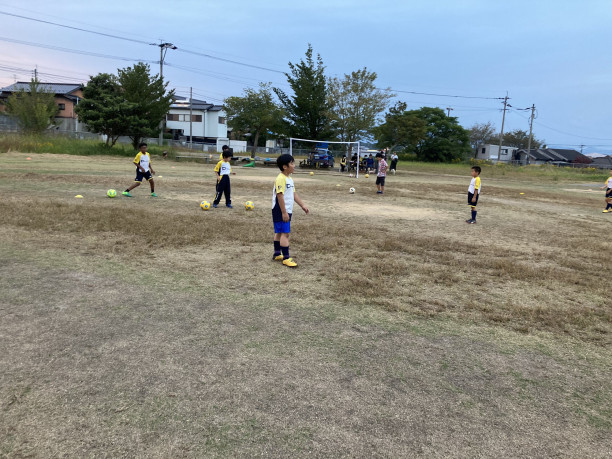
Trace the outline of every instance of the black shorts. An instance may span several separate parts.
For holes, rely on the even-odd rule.
[[[379,185],[384,186],[385,184],[385,178],[387,177],[383,177],[377,176],[376,181],[376,185]]]
[[[150,170],[143,173],[142,173],[139,168],[138,170],[137,168],[135,181],[138,182],[142,182],[143,177],[144,178],[148,181],[149,181],[153,178],[152,177]]]
[[[606,191],[606,198],[612,198],[612,188],[608,188]]]
[[[472,202],[474,195],[473,193],[468,192],[468,204],[475,207],[477,205],[479,197],[479,192],[476,196],[476,201],[474,202]]]

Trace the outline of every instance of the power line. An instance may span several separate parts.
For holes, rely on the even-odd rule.
[[[79,31],[95,34],[112,38],[148,45],[150,43],[140,40],[127,38],[116,35],[104,33],[66,25],[34,18],[16,14],[10,13],[4,11],[0,11],[0,13],[5,15],[19,18],[47,24]]]
[[[504,97],[493,97],[471,96],[467,96],[446,94],[428,93],[412,91],[398,90],[390,88],[376,88],[376,89],[388,92],[394,92],[411,94],[432,96],[441,97],[459,98],[472,99],[498,100],[504,100]]]

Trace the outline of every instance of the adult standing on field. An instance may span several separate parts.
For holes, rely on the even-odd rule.
[[[391,160],[390,169],[394,175],[396,173],[396,169],[398,161],[398,156],[396,152],[392,152],[391,156]]]

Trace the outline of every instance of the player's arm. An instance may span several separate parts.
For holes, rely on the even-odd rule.
[[[149,161],[149,168],[152,175],[155,175],[155,172],[153,168],[152,167],[152,163],[153,162]]]
[[[214,169],[214,171],[217,177],[217,182],[221,181],[220,180],[220,169],[222,160],[220,162],[218,162]]]
[[[303,210],[306,214],[309,214],[309,210],[308,208],[303,202],[297,193],[294,193],[294,200]],[[284,207],[284,202],[283,205]]]
[[[282,218],[283,222],[287,222],[290,220],[289,215],[286,210],[284,199],[284,193],[282,192],[277,192],[276,195],[277,202],[281,211],[282,215]]]

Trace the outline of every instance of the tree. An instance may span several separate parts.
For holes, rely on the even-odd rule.
[[[523,130],[515,129],[515,130],[505,133],[504,132],[503,143],[504,146],[514,147],[524,149],[528,149],[529,139],[529,133]],[[544,141],[539,140],[532,136],[531,144],[531,148],[537,149],[540,148]]]
[[[118,70],[118,81],[126,101],[133,105],[129,115],[129,131],[128,135],[132,140],[133,146],[136,150],[144,137],[154,137],[159,131],[159,125],[166,115],[173,100],[174,90],[166,92],[168,82],[164,83],[158,74],[151,78],[149,65],[141,62],[131,67]]]
[[[283,110],[275,103],[272,92],[271,83],[260,83],[260,87],[258,91],[248,88],[244,90],[244,96],[240,97],[230,97],[225,100],[225,108],[228,119],[228,124],[234,132],[239,132],[243,134],[250,133],[253,141],[253,146],[257,147],[261,134],[265,135],[270,130],[278,131],[281,126],[283,119]]]
[[[490,122],[478,124],[473,125],[469,130],[470,144],[472,148],[476,153],[479,145],[485,144],[489,144],[493,143],[498,142],[499,137],[495,132],[495,126]]]
[[[469,135],[468,131],[459,125],[456,117],[448,117],[441,108],[423,107],[421,109],[408,112],[415,115],[420,119],[426,122],[427,129],[427,133],[424,139],[419,142],[416,149],[417,158],[423,161],[438,162],[444,162],[456,159],[463,159],[467,153],[471,151]]]
[[[77,112],[83,121],[91,131],[107,135],[107,143],[114,145],[119,136],[129,136],[135,149],[144,137],[157,135],[159,124],[166,114],[172,102],[174,91],[166,92],[168,83],[164,83],[158,76],[150,77],[150,67],[142,62],[130,67],[118,70],[118,76],[107,74],[99,74],[91,78],[83,92],[84,100],[77,106]]]
[[[313,57],[313,49],[309,43],[306,53],[306,61],[301,60],[299,64],[289,63],[291,74],[285,73],[289,84],[294,93],[291,97],[279,88],[273,88],[285,111],[287,128],[290,136],[316,140],[323,140],[331,138],[334,133],[330,128],[328,101],[326,97],[326,80],[324,74],[324,66],[321,57],[317,55],[316,63]]]
[[[406,111],[407,105],[403,102],[398,102],[393,106],[385,116],[385,122],[374,129],[374,134],[377,140],[377,146],[380,148],[401,149],[408,152],[414,152],[420,142],[424,139],[427,133],[427,123],[410,112]]]
[[[92,77],[83,90],[83,100],[76,106],[76,111],[80,118],[92,132],[104,134],[107,138],[106,143],[112,147],[120,135],[128,135],[128,116],[134,109],[132,104],[126,101],[122,93],[121,88],[115,76],[107,73],[102,73]]]
[[[8,97],[6,104],[6,110],[8,114],[16,118],[20,126],[25,132],[32,133],[41,133],[54,123],[54,118],[58,111],[58,106],[55,101],[55,95],[45,90],[36,79],[32,79],[27,90],[21,89]]]
[[[393,94],[387,91],[376,88],[375,83],[377,76],[375,72],[369,72],[365,68],[353,72],[349,75],[345,74],[342,81],[335,77],[328,79],[328,104],[330,108],[329,117],[341,141],[354,142],[372,134],[378,115],[386,109]]]

